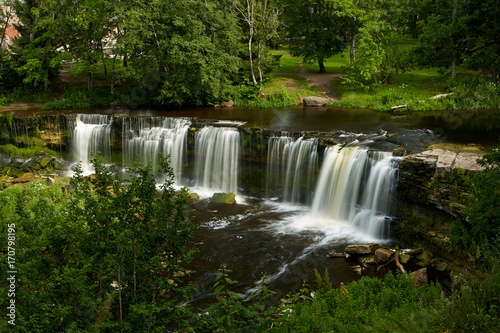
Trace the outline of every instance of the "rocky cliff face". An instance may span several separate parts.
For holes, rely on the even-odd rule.
[[[422,246],[444,257],[452,262],[458,259],[449,236],[450,226],[454,219],[464,218],[463,214],[470,191],[467,181],[476,173],[485,169],[476,162],[483,155],[476,153],[458,153],[441,149],[433,149],[404,157],[400,163],[400,178],[396,194],[398,200],[397,211],[398,219],[394,226],[395,237],[411,244]]]
[[[434,207],[449,214],[454,217],[461,217],[466,199],[469,193],[466,181],[476,173],[485,169],[477,163],[477,159],[483,156],[475,153],[456,153],[451,151],[440,149],[432,149],[413,155],[405,157],[400,164],[400,170],[401,178],[397,191],[397,195],[401,200],[417,204]]]

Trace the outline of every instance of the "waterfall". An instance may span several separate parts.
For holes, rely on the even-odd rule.
[[[111,151],[110,147],[111,129],[113,118],[107,115],[87,114],[78,114],[76,118],[75,126],[73,130],[72,141],[74,155],[74,159],[81,164],[82,169],[84,173],[89,173],[94,171],[90,161],[91,155],[99,153],[103,156],[109,156]]]
[[[388,236],[388,224],[393,192],[395,185],[397,169],[397,158],[392,157],[390,152],[369,152],[366,148],[333,146],[326,149],[323,163],[318,180],[312,206],[312,216],[334,220],[348,222],[355,225],[362,231],[375,237],[382,238]]]
[[[174,172],[176,184],[181,184],[183,175],[183,166],[187,160],[187,134],[191,123],[190,119],[179,118],[148,117],[150,118],[128,118],[123,120],[123,165],[132,165],[138,159],[144,166],[151,161],[153,170],[157,170],[158,166],[158,153],[162,153],[164,157],[170,154],[170,164]]]
[[[267,193],[268,197],[278,188],[282,189],[284,201],[293,203],[310,202],[310,196],[315,170],[317,166],[317,139],[305,139],[301,137],[295,140],[291,136],[284,135],[279,137],[271,137],[268,142],[268,154],[267,158],[268,162],[267,175]]]
[[[239,153],[240,147],[240,134],[236,128],[224,127],[215,127],[209,126],[201,129],[195,136],[195,155],[196,185],[201,187],[228,192],[236,193],[237,191]]]

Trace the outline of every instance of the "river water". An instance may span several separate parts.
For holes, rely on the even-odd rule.
[[[222,263],[231,271],[230,278],[241,282],[233,288],[244,296],[252,295],[255,282],[265,273],[278,300],[289,292],[297,292],[306,280],[314,286],[314,269],[322,273],[328,269],[333,286],[358,279],[362,276],[382,274],[370,268],[360,271],[357,264],[343,258],[328,258],[328,252],[342,252],[347,244],[373,242],[390,246],[398,241],[390,238],[393,193],[397,182],[397,158],[392,156],[392,149],[399,147],[410,153],[424,150],[431,144],[443,142],[476,145],[485,149],[499,144],[500,118],[496,113],[454,112],[407,114],[382,113],[363,110],[294,107],[275,109],[234,107],[173,110],[142,109],[136,110],[120,109],[76,110],[71,113],[87,114],[77,116],[72,141],[73,159],[88,163],[88,150],[106,151],[114,114],[130,115],[123,123],[123,165],[139,157],[144,161],[154,159],[158,151],[171,154],[177,186],[187,186],[202,197],[189,205],[197,226],[191,246],[199,248],[199,254],[189,268],[199,287],[192,305],[206,305],[213,301],[212,288]],[[265,195],[252,196],[241,187],[240,142],[238,128],[261,128],[275,131],[276,135],[269,139],[265,177],[268,188]],[[189,128],[189,118],[217,120],[196,131],[194,158],[188,158],[186,138]],[[337,138],[345,142],[340,145],[332,145],[318,152],[318,138],[313,137],[315,131],[336,133]],[[237,204],[228,206],[209,202],[213,192],[236,192]],[[307,138],[288,134],[307,131]],[[184,166],[193,162],[190,175]]]

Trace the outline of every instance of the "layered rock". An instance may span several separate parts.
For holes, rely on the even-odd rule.
[[[413,155],[406,157],[401,161],[400,166],[401,178],[398,187],[397,194],[399,198],[409,202],[425,205],[431,205],[455,217],[460,217],[463,211],[465,201],[469,193],[465,181],[474,174],[486,169],[476,161],[483,155],[472,153],[456,153],[451,151],[440,149],[432,149]]]

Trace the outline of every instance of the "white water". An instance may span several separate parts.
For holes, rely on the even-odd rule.
[[[73,130],[72,141],[75,162],[80,162],[84,175],[94,171],[90,160],[92,155],[96,155],[99,153],[103,156],[108,156],[110,153],[110,143],[111,129],[113,118],[106,115],[78,114],[76,118],[75,126]]]
[[[283,200],[286,202],[295,203],[310,202],[311,184],[317,164],[317,139],[305,139],[301,137],[295,140],[291,137],[285,135],[280,137],[271,137],[268,142],[268,148],[267,189],[267,197],[271,196],[271,191],[275,189],[280,186],[283,193]]]
[[[201,129],[195,136],[195,157],[196,185],[201,187],[219,191],[237,193],[238,179],[238,169],[240,145],[240,134],[236,128],[224,127],[215,127],[209,126]]]
[[[149,118],[128,118],[123,120],[123,161],[124,165],[131,165],[138,160],[144,165],[151,161],[153,170],[157,170],[158,166],[158,153],[162,153],[164,157],[170,154],[170,165],[174,171],[175,179],[175,183],[179,185],[183,183],[183,166],[187,160],[187,134],[191,123],[189,119],[182,118],[147,117]]]
[[[311,215],[312,224],[320,224],[324,225],[326,220],[332,223],[349,223],[368,235],[378,238],[387,237],[390,219],[390,211],[396,179],[397,167],[396,158],[393,158],[389,152],[369,152],[366,148],[358,147],[345,147],[336,146],[327,148],[315,191]]]

